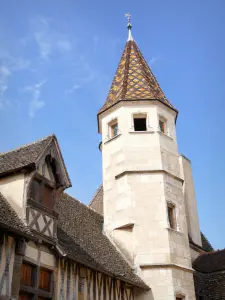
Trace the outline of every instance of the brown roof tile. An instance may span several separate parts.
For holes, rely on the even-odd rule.
[[[13,172],[21,170],[28,167],[32,168],[36,168],[36,164],[45,149],[55,140],[58,147],[61,158],[68,181],[68,186],[66,187],[71,187],[71,182],[68,175],[64,161],[56,136],[53,134],[42,139],[26,145],[11,151],[3,153],[0,153],[0,176],[6,175]]]
[[[162,102],[173,109],[177,111],[170,103],[166,98],[157,81],[139,49],[136,43],[132,40],[127,42],[120,61],[115,75],[108,95],[105,103],[101,109],[100,108],[99,114],[112,106],[118,102],[122,100],[158,100]]]
[[[97,190],[93,198],[89,204],[88,206],[93,209],[100,214],[103,215],[103,185],[101,184]]]
[[[35,168],[35,164],[40,155],[43,151],[51,142],[54,136],[55,135],[51,135],[47,137],[37,141],[30,144],[25,145],[17,149],[4,153],[0,153],[0,175],[10,173],[21,169],[30,166],[34,166]]]
[[[72,241],[78,250],[79,260],[87,261],[86,265],[94,265],[99,269],[108,274],[116,277],[124,281],[148,290],[148,287],[133,271],[131,266],[130,266],[103,232],[103,217],[82,203],[65,193],[63,193],[60,200],[56,203],[56,209],[59,214],[59,228],[64,234],[64,243],[59,238],[59,243],[65,247],[71,243]],[[71,249],[70,255],[76,255],[76,250]]]
[[[221,250],[213,251],[212,252],[200,254],[193,263],[193,268],[197,271],[204,273],[208,273],[220,271],[225,270],[225,249]]]
[[[26,235],[32,236],[32,234],[28,226],[25,222],[26,221],[21,220],[17,214],[4,197],[0,192],[0,228],[1,226],[5,227],[9,230],[15,231]]]

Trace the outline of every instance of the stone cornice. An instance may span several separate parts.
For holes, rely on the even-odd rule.
[[[126,175],[133,174],[144,174],[159,173],[163,173],[168,175],[178,180],[183,184],[184,180],[181,178],[175,175],[174,175],[167,171],[163,169],[159,169],[155,170],[127,170],[120,173],[115,176],[115,179],[120,179],[118,178],[122,177]]]
[[[142,269],[146,269],[161,268],[169,268],[178,269],[192,273],[194,272],[194,269],[186,267],[181,265],[170,263],[166,264],[164,263],[160,263],[158,264],[144,264],[140,265],[141,270]]]

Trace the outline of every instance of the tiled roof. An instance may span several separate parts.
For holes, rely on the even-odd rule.
[[[108,95],[105,103],[98,113],[100,113],[104,111],[112,106],[118,102],[122,100],[158,100],[162,102],[173,109],[176,110],[170,103],[166,98],[157,81],[139,49],[136,43],[132,40],[127,42],[120,61],[115,75]]]
[[[26,235],[32,236],[32,234],[28,226],[25,222],[26,221],[22,221],[14,210],[10,205],[8,202],[0,192],[0,227],[3,226],[5,227],[9,230],[15,231]]]
[[[212,246],[208,240],[202,232],[201,233],[202,246],[203,250],[207,251],[205,252],[210,252],[214,250]]]
[[[55,140],[56,143],[58,147],[64,168],[68,181],[68,187],[72,185],[71,184],[65,165],[60,149],[58,143],[56,136],[53,134],[34,142],[30,144],[25,145],[21,147],[11,151],[3,153],[0,153],[0,176],[8,174],[17,171],[21,170],[21,169],[30,167],[31,168],[35,168],[38,161],[44,150]]]
[[[45,148],[50,144],[54,137],[54,135],[51,135],[47,137],[38,141],[23,146],[17,149],[4,153],[0,153],[0,175],[16,171],[29,166],[34,166],[35,168],[35,164],[37,160]]]
[[[97,190],[93,198],[89,204],[88,206],[93,209],[100,214],[103,215],[103,185],[101,184]]]
[[[56,210],[59,214],[59,219],[58,223],[60,231],[64,234],[64,240],[59,238],[59,243],[65,248],[70,247],[70,255],[79,255],[78,260],[86,261],[86,265],[95,266],[103,272],[116,277],[124,281],[148,290],[148,287],[133,271],[131,266],[126,261],[115,247],[103,232],[103,217],[82,203],[65,193],[64,192],[56,205]]]
[[[225,249],[221,250],[213,251],[212,252],[200,254],[193,263],[193,268],[197,271],[204,273],[218,272],[219,271],[225,270]]]

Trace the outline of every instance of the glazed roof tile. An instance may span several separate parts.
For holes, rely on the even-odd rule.
[[[158,100],[177,111],[167,99],[164,94],[162,90],[150,68],[144,58],[137,45],[135,41],[129,40],[126,44],[114,78],[108,95],[104,105],[100,110],[99,114],[111,107],[122,100]]]

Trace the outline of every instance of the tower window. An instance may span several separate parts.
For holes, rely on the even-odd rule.
[[[134,131],[146,131],[147,129],[147,121],[146,114],[137,114],[139,115],[134,115],[133,121],[134,125]]]
[[[160,132],[161,132],[165,134],[166,132],[166,121],[163,117],[159,117],[159,128]]]
[[[176,230],[176,226],[175,213],[175,206],[171,204],[168,203],[167,205],[168,219],[169,225],[171,229]]]
[[[109,123],[109,137],[112,138],[118,135],[118,124],[117,119]]]

